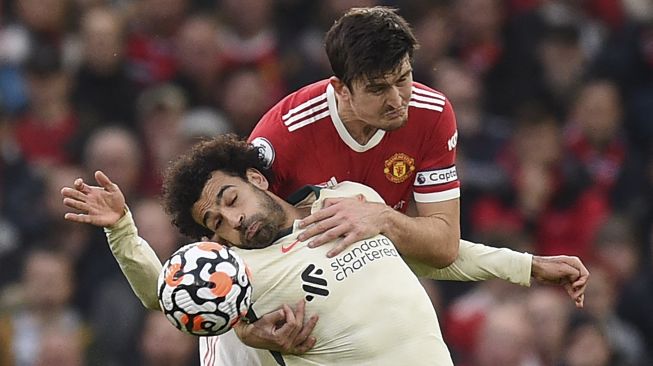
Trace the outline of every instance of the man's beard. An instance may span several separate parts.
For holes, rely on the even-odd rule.
[[[262,211],[248,218],[242,223],[240,233],[240,247],[244,249],[259,249],[267,247],[273,243],[281,229],[283,224],[287,221],[287,217],[281,206],[271,197],[265,192],[257,187],[253,186],[254,191],[259,195],[261,200],[260,204]],[[247,237],[248,229],[255,224],[258,226],[254,235],[250,238]]]

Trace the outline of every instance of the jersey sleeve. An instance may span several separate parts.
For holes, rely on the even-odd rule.
[[[421,203],[440,202],[460,197],[460,187],[455,164],[457,139],[458,137],[455,117],[453,109],[449,100],[439,93],[415,88],[413,99],[418,98],[416,102],[411,99],[411,103],[433,103],[426,105],[442,108],[441,113],[437,110],[426,113],[424,118],[433,118],[435,121],[427,121],[422,149],[423,153],[421,161],[416,172],[413,187],[415,201]],[[437,102],[443,104],[441,107],[431,105]]]
[[[160,309],[157,292],[157,282],[159,274],[162,269],[162,265],[155,253],[146,240],[138,236],[137,228],[133,220],[131,213],[128,211],[114,226],[104,229],[110,248],[122,271],[134,292],[146,308],[156,310]]]
[[[481,281],[491,279],[500,279],[524,286],[530,286],[532,255],[525,253],[519,253],[506,248],[497,248],[461,240],[459,254],[455,262],[448,266],[440,269],[405,258],[408,265],[418,277],[424,277],[439,280],[472,281]]]

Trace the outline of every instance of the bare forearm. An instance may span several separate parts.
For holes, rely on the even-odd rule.
[[[443,268],[453,263],[458,254],[460,235],[460,230],[457,216],[452,221],[440,216],[418,217],[410,217],[389,208],[382,213],[384,224],[381,232],[390,238],[396,245],[403,256],[414,259],[431,266],[438,268]]]

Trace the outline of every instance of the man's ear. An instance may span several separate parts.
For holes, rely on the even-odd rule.
[[[334,76],[332,76],[329,80],[331,85],[334,89],[334,91],[338,98],[342,100],[347,99],[347,101],[350,97],[351,92],[347,86],[344,82],[338,78]]]
[[[253,168],[249,168],[246,172],[247,181],[260,189],[265,190],[269,189],[269,183],[266,177],[258,170]]]

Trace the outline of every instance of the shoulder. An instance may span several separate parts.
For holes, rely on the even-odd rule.
[[[444,112],[445,108],[449,106],[449,101],[443,93],[418,82],[413,82],[413,86],[411,98],[409,104],[413,109],[437,112]]]
[[[269,133],[276,131],[285,133],[294,131],[300,127],[314,120],[324,112],[328,113],[327,94],[328,78],[306,86],[288,95],[271,108],[261,119],[253,131],[252,135],[265,131]]]
[[[320,197],[318,201],[328,198],[333,198],[352,197],[358,195],[362,195],[367,201],[384,203],[383,198],[372,188],[360,183],[349,181],[344,181],[337,184],[332,187],[324,188],[320,191]]]
[[[450,137],[454,134],[457,129],[455,115],[451,104],[448,98],[443,93],[418,82],[414,82],[412,92],[411,98],[409,102],[409,121],[408,126],[413,127],[408,129],[422,137],[430,139],[435,135],[441,138]]]
[[[312,124],[328,116],[329,112],[327,100],[327,91],[328,80],[322,80],[299,89],[281,100],[264,115],[255,127],[249,137],[248,141],[261,148],[268,162],[272,162],[281,155],[294,156],[294,151],[302,146],[302,142],[311,139],[312,134],[318,133],[313,129],[301,128]]]

